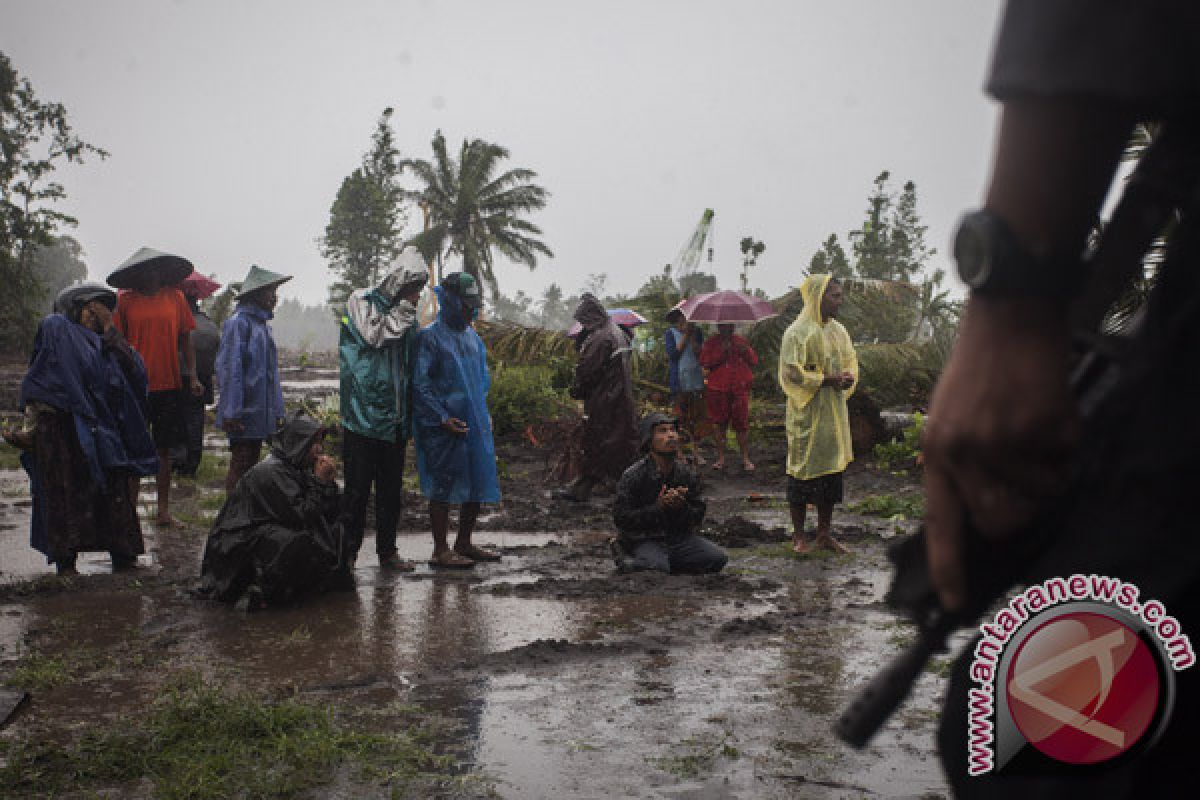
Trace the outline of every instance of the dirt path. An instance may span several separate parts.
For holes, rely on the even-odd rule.
[[[707,534],[731,549],[729,568],[720,576],[615,575],[607,555],[611,497],[575,505],[552,500],[542,478],[546,457],[518,437],[498,443],[505,502],[482,517],[479,540],[503,551],[504,561],[463,574],[436,574],[424,566],[408,576],[380,572],[371,541],[364,543],[352,591],[312,598],[298,606],[245,615],[192,596],[207,526],[222,501],[220,436],[198,482],[181,484],[174,497],[187,529],[159,533],[146,525],[148,552],[136,574],[111,575],[100,553],[81,557],[82,577],[60,581],[28,546],[28,489],[22,471],[0,468],[0,682],[30,697],[0,731],[0,794],[19,796],[215,797],[228,796],[218,770],[169,773],[160,758],[128,765],[104,747],[164,716],[161,711],[199,685],[265,708],[315,709],[342,726],[320,743],[309,778],[244,792],[248,796],[364,797],[653,798],[940,796],[946,791],[932,748],[945,662],[938,662],[922,677],[915,696],[867,751],[853,752],[835,742],[829,724],[854,688],[913,635],[880,604],[888,578],[883,538],[911,524],[839,512],[836,533],[856,551],[851,557],[793,558],[788,549],[781,432],[768,423],[755,428],[756,475],[742,474],[735,458],[726,474],[709,473]],[[868,496],[913,494],[913,479],[855,465],[847,478],[848,506]],[[399,546],[405,556],[423,561],[430,552],[424,507],[410,475]],[[389,762],[368,742],[348,739],[347,730],[391,735]],[[212,755],[184,750],[183,766],[212,763]],[[329,379],[316,367],[294,376],[299,383]],[[66,783],[50,774],[69,758]],[[143,494],[143,519],[149,518],[151,495]]]

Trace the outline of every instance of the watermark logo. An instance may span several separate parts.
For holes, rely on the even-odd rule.
[[[968,728],[968,773],[976,776],[1005,768],[1031,749],[1059,764],[1094,765],[1151,745],[1165,727],[1174,704],[1174,672],[1193,666],[1195,659],[1189,639],[1159,601],[1139,602],[1140,592],[1136,586],[1108,577],[1075,575],[1068,578],[1054,578],[1026,589],[980,628],[982,636],[975,649],[970,674],[975,685],[969,689]]]

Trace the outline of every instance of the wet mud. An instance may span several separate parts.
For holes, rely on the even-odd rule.
[[[209,681],[274,696],[295,696],[348,709],[415,707],[434,727],[438,751],[453,756],[456,783],[406,789],[337,772],[313,797],[575,797],[730,798],[943,796],[947,791],[933,750],[937,703],[945,683],[937,664],[922,676],[914,696],[866,751],[852,751],[835,740],[829,725],[857,685],[912,638],[912,631],[881,605],[888,578],[884,541],[911,523],[838,512],[835,532],[855,553],[795,558],[783,492],[782,443],[758,442],[757,473],[744,475],[735,462],[723,475],[707,472],[709,511],[704,533],[730,549],[729,567],[719,576],[618,575],[608,557],[611,496],[576,505],[553,500],[541,479],[546,456],[519,440],[501,443],[505,503],[482,517],[477,541],[503,552],[503,561],[466,571],[436,571],[426,564],[431,550],[423,502],[411,490],[398,542],[402,555],[418,563],[411,574],[381,571],[370,536],[361,549],[354,589],[248,615],[194,596],[206,528],[221,500],[220,476],[179,484],[174,498],[187,527],[159,532],[150,525],[152,490],[148,481],[141,498],[147,551],[135,573],[110,574],[105,554],[82,556],[78,578],[60,579],[28,545],[28,493],[23,472],[0,469],[0,680],[32,695],[0,732],[0,743],[34,739],[71,743],[96,726],[136,719],[169,676],[196,670]],[[914,489],[914,479],[856,465],[847,478],[848,500]],[[110,796],[153,797],[152,784],[116,786]],[[60,663],[58,680],[39,680],[31,665]]]

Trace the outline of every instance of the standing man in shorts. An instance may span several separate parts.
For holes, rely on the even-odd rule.
[[[186,391],[195,396],[203,395],[203,387],[196,375],[195,354],[190,335],[195,325],[189,305],[177,284],[192,271],[191,264],[182,258],[143,248],[108,278],[110,285],[132,289],[119,292],[114,324],[143,360],[147,372],[149,407],[148,422],[158,456],[156,526],[182,526],[170,513],[171,450],[184,445],[186,438],[182,392]],[[180,362],[181,353],[186,366],[186,384]]]
[[[859,375],[856,355],[847,331],[835,318],[843,299],[841,284],[827,273],[808,276],[801,286],[804,309],[783,335],[779,359],[779,382],[787,397],[786,411],[788,500],[794,528],[793,551],[806,554],[812,547],[805,541],[804,528],[807,504],[815,504],[817,511],[816,547],[845,553],[850,551],[831,535],[833,505],[843,500],[843,473],[853,457],[846,399],[853,393]]]
[[[747,341],[734,333],[734,323],[720,323],[718,327],[718,335],[705,342],[700,353],[700,363],[708,372],[705,389],[708,417],[715,430],[717,457],[711,468],[720,472],[724,467],[727,428],[732,427],[736,435],[743,462],[743,470],[748,473],[754,472],[755,466],[749,458],[748,439],[748,416],[750,388],[753,380],[752,367],[758,364],[758,357]]]
[[[278,301],[277,287],[292,278],[253,265],[239,289],[237,309],[224,324],[216,364],[217,378],[220,391],[215,422],[229,436],[231,456],[225,483],[226,492],[231,493],[242,476],[258,462],[264,440],[276,432],[283,421],[285,412],[279,376],[277,350],[268,322]]]

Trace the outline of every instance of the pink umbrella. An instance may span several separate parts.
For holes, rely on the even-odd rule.
[[[680,302],[674,308],[680,310],[689,321],[696,322],[723,323],[736,323],[755,322],[773,316],[778,313],[768,301],[730,290],[700,294]]]
[[[221,284],[194,270],[178,286],[185,295],[200,300],[208,298],[221,288]]]
[[[607,311],[609,317],[619,325],[630,327],[636,327],[647,322],[647,319],[635,311],[625,308],[614,308]],[[582,331],[582,326],[576,321],[567,332],[567,336],[573,338],[579,335]]]

